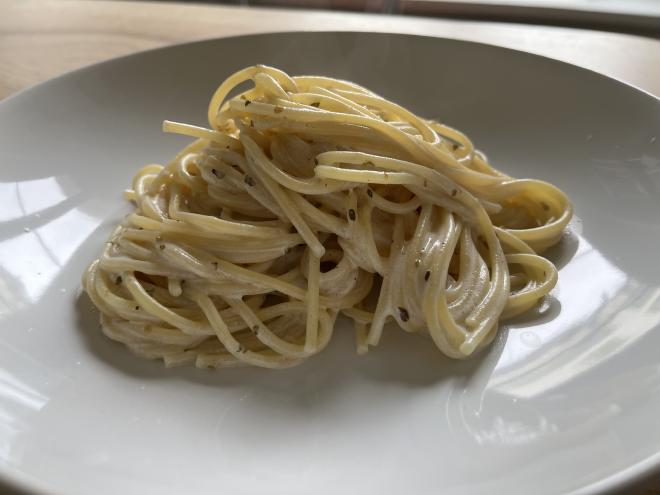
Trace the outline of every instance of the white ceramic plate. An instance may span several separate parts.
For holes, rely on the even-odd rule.
[[[289,494],[566,493],[612,489],[637,478],[660,462],[660,262],[660,103],[646,94],[595,73],[536,56],[479,44],[401,35],[335,33],[290,33],[215,40],[151,51],[97,65],[39,85],[0,104],[0,469],[3,479],[37,493],[68,494]],[[544,178],[564,189],[573,200],[577,217],[553,257],[561,268],[559,284],[539,313],[507,326],[490,350],[467,362],[448,361],[424,338],[389,330],[380,346],[364,357],[356,357],[348,324],[340,327],[329,349],[300,367],[283,371],[166,369],[159,362],[143,361],[101,335],[94,310],[80,290],[80,273],[100,251],[112,227],[130,208],[120,197],[139,165],[168,160],[187,140],[159,132],[164,118],[203,124],[207,101],[214,87],[234,70],[255,63],[272,64],[293,73],[319,73],[354,80],[429,117],[437,117],[467,132],[499,168],[513,175]]]

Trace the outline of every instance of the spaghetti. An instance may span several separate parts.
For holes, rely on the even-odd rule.
[[[162,358],[167,366],[192,363],[199,367],[254,366],[277,368],[292,366],[321,351],[330,341],[337,317],[342,314],[354,321],[359,354],[378,344],[385,324],[392,319],[405,331],[428,334],[440,351],[453,358],[465,358],[494,339],[499,321],[529,310],[555,286],[558,272],[552,263],[537,253],[558,242],[573,212],[569,200],[559,189],[543,181],[514,179],[493,168],[465,135],[441,122],[426,120],[356,84],[321,76],[292,77],[272,67],[252,66],[233,74],[218,87],[208,107],[210,129],[166,121],[163,130],[196,138],[167,165],[147,165],[138,172],[125,195],[136,207],[113,233],[100,258],[90,265],[83,278],[84,288],[100,312],[103,332],[144,358]],[[229,93],[247,80],[254,86],[230,99]]]

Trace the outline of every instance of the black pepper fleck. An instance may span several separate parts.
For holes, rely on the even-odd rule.
[[[217,177],[219,179],[223,178],[226,175],[223,173],[218,171],[214,168],[212,171],[213,175]]]
[[[247,107],[250,103],[251,105],[251,101],[249,100],[245,100],[245,107]]]
[[[135,306],[135,310],[139,310],[141,308],[139,306]]]
[[[163,244],[159,245],[159,249],[162,250],[166,249],[165,248],[165,246],[166,245]]]
[[[122,277],[120,276],[119,275],[116,279],[116,284],[118,285],[122,283]]]
[[[311,105],[313,107],[319,108],[320,106],[320,102],[312,102]]]
[[[250,127],[254,127],[254,123],[253,120],[250,120]]]
[[[317,165],[319,164],[318,159],[314,158],[314,164]]]
[[[430,271],[426,271],[424,276],[424,280],[427,281],[429,280],[431,274]]]
[[[454,188],[451,192],[451,196],[454,197],[455,197],[458,191],[455,189]]]
[[[356,219],[356,213],[354,209],[349,209],[348,212],[348,216],[351,221],[355,221]]]
[[[407,310],[404,308],[400,307],[398,308],[399,314],[399,318],[400,316],[401,321],[406,322],[409,320],[409,314]]]
[[[373,191],[371,189],[367,189],[367,194],[371,199],[373,196]]]
[[[254,180],[251,176],[245,174],[244,181],[247,185],[251,187],[255,185],[255,181]]]

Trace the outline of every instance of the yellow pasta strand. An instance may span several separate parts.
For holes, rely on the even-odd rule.
[[[292,77],[274,67],[252,66],[233,74],[219,86],[208,105],[209,128],[165,120],[162,130],[196,138],[167,165],[149,164],[138,171],[125,195],[136,207],[114,231],[101,256],[83,274],[83,287],[101,313],[102,331],[144,358],[161,359],[167,366],[186,365],[214,368],[244,366],[279,368],[291,367],[322,351],[331,339],[336,318],[341,313],[355,322],[357,353],[362,354],[378,344],[388,320],[409,332],[428,333],[441,352],[453,358],[466,358],[493,340],[499,321],[529,310],[551,291],[557,281],[557,268],[538,253],[558,242],[573,213],[569,199],[558,188],[538,180],[512,178],[494,168],[465,135],[445,124],[424,119],[354,83],[318,76]],[[229,93],[248,80],[254,87],[228,100]]]

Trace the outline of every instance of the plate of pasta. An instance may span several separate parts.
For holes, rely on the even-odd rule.
[[[660,372],[656,354],[660,341],[659,192],[660,184],[660,103],[652,96],[596,73],[522,52],[455,40],[375,33],[281,33],[212,40],[154,50],[98,64],[44,83],[0,103],[0,186],[7,205],[0,214],[0,353],[2,364],[0,477],[7,487],[32,493],[264,493],[437,493],[590,493],[627,488],[649,476],[660,461]]]

